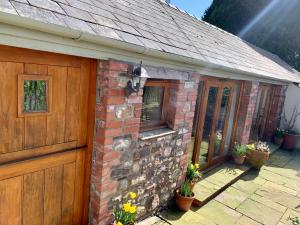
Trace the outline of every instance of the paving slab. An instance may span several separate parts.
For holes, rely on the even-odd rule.
[[[208,219],[216,224],[223,225],[231,225],[236,224],[237,220],[243,215],[238,212],[218,202],[219,201],[212,200],[207,204],[203,207],[199,209],[195,209],[195,212]]]
[[[288,209],[282,217],[280,221],[283,224],[288,225],[298,225],[299,223],[297,224],[296,221],[298,220],[300,223],[300,213],[290,209]]]
[[[202,181],[195,185],[194,189],[194,193],[197,199],[201,201],[203,201],[208,198],[220,189],[220,186],[216,185],[205,180]]]
[[[262,186],[269,187],[276,189],[280,191],[286,192],[286,193],[297,196],[297,191],[293,189],[286,187],[287,186],[277,184],[270,181],[268,181]],[[299,190],[300,186],[299,184],[298,188]]]
[[[255,192],[256,194],[261,196],[272,201],[287,207],[296,211],[300,212],[300,198],[282,191],[275,189],[271,187],[266,187],[264,186],[259,189],[259,190]]]
[[[272,225],[276,225],[279,221],[283,214],[283,213],[280,212],[276,210],[265,205],[250,199],[248,199],[242,203],[237,209],[237,211],[249,217],[250,218],[263,224]]]
[[[237,189],[232,187],[230,187],[216,197],[215,200],[233,209],[234,209],[237,207],[244,201],[248,198],[250,194],[248,194]]]
[[[283,206],[282,205],[272,201],[272,200],[266,198],[258,195],[256,194],[254,194],[250,196],[250,200],[251,199],[262,204],[274,209],[279,212],[284,213],[287,209],[287,207]]]
[[[244,216],[243,216],[234,224],[237,225],[261,225],[261,223],[259,223],[253,220],[248,217]]]
[[[190,210],[190,211],[184,213],[179,211],[175,208],[171,208],[169,209],[164,211],[158,216],[160,217],[167,221],[169,223],[175,225],[216,225],[215,223],[204,216],[199,214],[195,212]]]
[[[139,225],[166,225],[170,224],[166,222],[160,218],[155,216],[148,218],[136,224]]]
[[[232,185],[232,187],[233,187],[245,193],[250,194],[254,193],[259,187],[260,185],[250,180],[248,180],[243,177],[242,178]]]

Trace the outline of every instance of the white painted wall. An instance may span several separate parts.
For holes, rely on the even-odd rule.
[[[286,93],[286,97],[284,105],[284,108],[283,113],[284,111],[288,120],[290,119],[295,105],[299,104],[298,109],[300,112],[300,88],[295,85],[291,84],[292,85],[289,85]],[[292,129],[299,133],[300,133],[300,117],[298,117],[294,129]],[[284,128],[283,116],[282,114],[281,123],[281,127]],[[300,142],[298,146],[300,149]]]

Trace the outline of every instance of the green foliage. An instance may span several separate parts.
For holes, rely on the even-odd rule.
[[[42,111],[46,111],[47,110],[46,91],[47,87],[46,86],[46,81],[42,80],[27,80],[25,81],[24,82],[24,112]]]
[[[279,138],[283,138],[286,132],[285,131],[285,130],[278,128],[277,128],[275,132],[275,136]]]
[[[136,219],[137,211],[137,206],[133,203],[135,202],[136,194],[130,191],[129,196],[130,194],[130,198],[122,207],[118,206],[117,205],[114,211],[114,219],[117,225],[133,225]]]
[[[188,181],[186,181],[181,185],[180,190],[180,195],[184,197],[192,197],[193,195],[191,188],[191,187]]]
[[[234,150],[234,154],[238,156],[242,156],[246,155],[248,150],[246,145],[238,144],[236,144]]]
[[[299,37],[300,33],[300,26],[299,22],[300,18],[300,1],[294,0],[287,1],[278,1],[275,7],[258,22],[243,38],[250,43],[276,54],[286,62],[295,68],[300,72],[300,41]],[[214,0],[211,6],[206,11],[203,17],[203,20],[234,34],[237,35],[273,0]]]

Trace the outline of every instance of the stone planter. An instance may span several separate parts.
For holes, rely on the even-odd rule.
[[[234,161],[236,164],[241,165],[244,163],[246,156],[247,155],[233,155]]]
[[[259,151],[255,150],[252,150],[248,155],[248,160],[251,165],[255,168],[259,170],[265,163],[269,158],[270,153],[268,152]]]
[[[180,191],[178,190],[176,190],[175,198],[176,204],[179,210],[186,212],[189,211],[194,200],[194,194],[193,192],[193,197],[185,197],[180,195]]]
[[[274,143],[277,145],[281,146],[283,144],[284,140],[283,136],[282,138],[274,136]]]
[[[297,144],[300,143],[300,135],[298,134],[292,134],[286,133],[284,137],[283,147],[282,145],[282,147],[287,150],[291,150],[290,151],[296,148]]]

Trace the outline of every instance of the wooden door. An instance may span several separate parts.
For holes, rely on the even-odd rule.
[[[83,192],[85,173],[84,169],[88,162],[86,157],[89,150],[88,141],[88,117],[89,94],[92,62],[86,59],[49,53],[0,46],[0,178],[0,225],[61,225],[82,224],[84,203]]]
[[[206,169],[214,165],[222,160],[224,155],[224,147],[227,135],[228,122],[229,118],[233,95],[234,89],[234,83],[228,81],[224,82],[216,80],[204,80],[204,86],[198,110],[197,127],[195,138],[195,142],[193,156],[193,163],[199,163],[202,169]]]
[[[253,118],[250,136],[250,139],[253,141],[263,140],[265,137],[265,133],[267,118],[269,113],[271,98],[271,90],[272,90],[270,85],[260,85],[258,91],[258,95],[257,99],[254,113]]]

